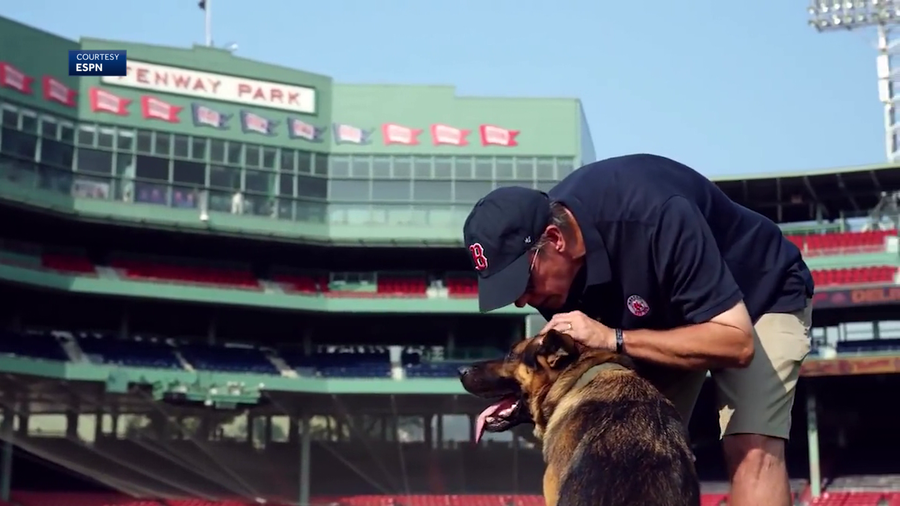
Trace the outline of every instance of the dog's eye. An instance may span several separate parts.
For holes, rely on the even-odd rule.
[[[504,360],[508,362],[512,362],[516,361],[517,357],[515,353],[511,351],[506,356]]]

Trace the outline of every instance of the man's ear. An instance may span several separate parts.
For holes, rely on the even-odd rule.
[[[576,342],[570,335],[553,330],[549,330],[543,337],[539,354],[545,357],[550,368],[553,369],[560,369],[568,366],[578,358],[580,352]]]

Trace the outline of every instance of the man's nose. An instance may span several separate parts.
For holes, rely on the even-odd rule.
[[[466,375],[471,372],[472,368],[471,366],[460,366],[458,369],[458,373],[461,377]]]

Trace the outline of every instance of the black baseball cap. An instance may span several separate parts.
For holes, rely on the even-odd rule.
[[[479,276],[478,283],[479,308],[481,312],[488,312],[511,304],[524,294],[529,281],[531,261],[528,253],[540,238],[550,221],[551,217],[548,195],[537,190],[521,187],[503,187],[494,190],[477,202],[464,223],[464,241],[474,268]]]

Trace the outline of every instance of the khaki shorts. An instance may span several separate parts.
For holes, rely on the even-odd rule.
[[[791,412],[801,366],[810,349],[811,300],[804,309],[793,313],[769,313],[760,317],[754,328],[755,352],[750,365],[742,369],[724,369],[712,372],[718,398],[720,437],[735,434],[755,434],[788,439],[791,425]],[[645,375],[673,402],[687,425],[706,376],[706,372],[692,371],[686,372],[655,368],[651,366]]]

